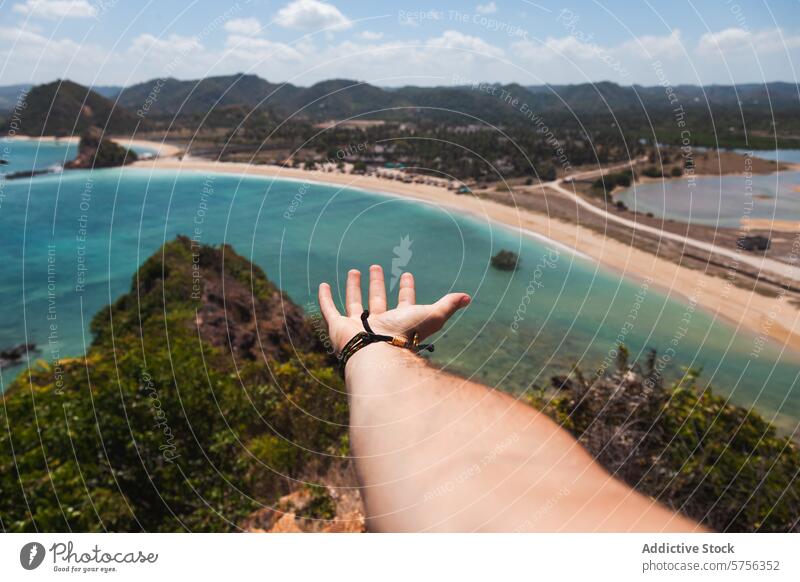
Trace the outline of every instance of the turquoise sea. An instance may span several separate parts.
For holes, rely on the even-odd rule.
[[[152,172],[140,168],[73,172],[1,183],[0,206],[0,347],[34,341],[43,349],[39,356],[49,360],[55,346],[62,357],[80,355],[90,341],[88,323],[98,310],[129,289],[135,269],[165,241],[180,233],[198,236],[205,243],[227,242],[256,263],[301,306],[315,305],[317,283],[330,280],[341,296],[346,270],[380,263],[389,276],[393,265],[416,274],[419,301],[432,301],[452,289],[473,294],[473,304],[453,319],[438,339],[433,359],[442,366],[511,392],[549,383],[549,377],[576,364],[588,371],[610,363],[616,343],[623,338],[634,357],[652,346],[665,356],[658,363],[674,379],[685,365],[704,369],[702,377],[739,404],[752,404],[790,428],[800,419],[800,395],[797,390],[800,357],[771,342],[754,357],[755,335],[718,320],[678,299],[673,299],[639,282],[626,280],[562,248],[474,218],[457,215],[445,209],[363,191],[291,181],[195,173]],[[489,268],[489,258],[502,248],[519,252],[522,266],[513,275]],[[20,371],[8,368],[1,373],[4,387]],[[47,345],[54,316],[57,327],[57,344]],[[15,157],[22,159],[28,146],[16,146]],[[83,275],[87,281],[81,290],[77,284]]]
[[[64,165],[68,161],[74,158],[77,153],[77,145],[66,141],[46,140],[10,140],[6,138],[0,138],[0,157],[5,163],[0,162],[0,174],[7,174],[34,169],[41,170]]]
[[[735,152],[745,154],[752,151],[754,156],[763,159],[788,163],[800,163],[800,149],[785,149],[757,150],[734,149]]]

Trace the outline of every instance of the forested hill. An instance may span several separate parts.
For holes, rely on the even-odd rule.
[[[135,116],[125,109],[115,105],[114,102],[72,81],[64,80],[33,87],[24,97],[23,106],[14,105],[16,133],[31,136],[67,136],[80,135],[93,126],[99,127],[109,134],[126,134],[134,131],[137,124]],[[7,133],[10,128],[8,121],[0,125],[0,133]]]
[[[281,114],[296,113],[317,119],[339,119],[372,111],[375,117],[388,118],[410,114],[389,111],[395,108],[443,107],[497,119],[505,116],[501,95],[510,94],[540,112],[570,110],[580,114],[611,110],[663,109],[669,105],[664,87],[624,86],[609,82],[546,86],[524,86],[517,84],[494,84],[488,81],[479,86],[381,88],[357,80],[337,79],[320,82],[308,87],[301,87],[286,83],[272,83],[254,75],[237,74],[196,80],[156,79],[121,89],[118,96],[120,104],[132,110],[138,110],[151,96],[152,104],[149,111],[156,115],[174,115],[180,113],[204,113],[211,109],[231,105],[245,105],[249,107],[267,107]],[[800,95],[795,84],[775,82],[762,85],[720,86],[706,87],[683,85],[674,88],[677,98],[686,108],[707,107],[771,106],[775,109],[793,108],[800,111]]]
[[[92,323],[94,339],[86,358],[60,363],[36,362],[30,385],[24,373],[4,396],[0,424],[11,429],[0,432],[0,522],[5,531],[231,531],[255,512],[270,506],[281,496],[309,488],[303,482],[317,483],[332,471],[347,475],[347,407],[342,383],[301,310],[267,280],[263,272],[229,248],[193,247],[186,237],[167,244],[144,263],[132,281],[131,291],[97,314]],[[324,490],[311,488],[308,492],[326,511],[310,512],[309,518],[335,518],[337,506]]]

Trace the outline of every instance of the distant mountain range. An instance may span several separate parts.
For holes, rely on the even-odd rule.
[[[443,107],[474,114],[484,114],[488,111],[502,109],[500,93],[504,91],[539,110],[561,109],[566,106],[577,112],[605,111],[611,109],[665,108],[669,105],[664,87],[624,86],[609,82],[548,86],[494,85],[494,94],[467,86],[453,87],[408,87],[385,89],[357,81],[338,79],[321,82],[306,88],[293,85],[272,83],[254,75],[231,75],[187,81],[167,79],[159,89],[157,99],[150,109],[153,115],[174,115],[178,113],[204,113],[216,106],[239,105],[268,107],[281,114],[295,113],[312,118],[340,118],[369,111],[382,111],[381,116],[394,116],[388,110],[396,108]],[[684,85],[673,88],[683,106],[706,105],[706,100],[712,106],[737,106],[739,102],[752,105],[767,105],[771,99],[773,107],[800,107],[800,92],[795,84],[776,82],[762,85],[718,86],[705,87]],[[113,98],[119,96],[119,104],[132,109],[139,109],[157,85],[156,81],[150,81],[112,92],[110,87],[105,95]]]
[[[677,86],[673,88],[676,100],[670,102],[665,87],[622,86],[609,82],[589,84],[542,86],[500,85],[441,87],[407,87],[387,89],[356,81],[337,79],[302,87],[286,83],[273,83],[254,75],[237,74],[193,80],[159,79],[126,87],[100,86],[90,89],[69,81],[51,83],[33,88],[28,97],[26,133],[72,133],[90,124],[108,125],[109,132],[123,132],[135,127],[138,117],[148,120],[199,115],[233,106],[250,109],[270,110],[278,116],[317,121],[363,116],[386,119],[460,119],[460,123],[470,124],[470,115],[493,123],[519,119],[523,103],[532,111],[551,114],[552,121],[586,118],[601,119],[604,124],[613,116],[635,114],[637,126],[657,118],[661,124],[671,122],[673,109],[678,104],[698,114],[725,109],[729,117],[735,120],[741,109],[761,117],[772,112],[800,113],[800,92],[795,84],[780,82],[731,86]],[[0,87],[0,110],[11,110],[23,86]]]

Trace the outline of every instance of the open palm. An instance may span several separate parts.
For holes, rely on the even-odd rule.
[[[415,281],[411,273],[403,273],[400,279],[397,308],[387,310],[387,299],[383,269],[377,265],[370,266],[368,306],[370,312],[369,323],[375,333],[403,337],[408,339],[417,331],[420,341],[441,329],[445,322],[459,309],[468,305],[470,301],[469,295],[462,293],[449,293],[433,304],[416,305]],[[364,330],[360,317],[363,311],[360,271],[353,269],[348,272],[346,287],[346,315],[341,315],[334,302],[329,284],[323,282],[319,288],[319,300],[321,312],[327,323],[331,339],[338,354],[353,336]]]

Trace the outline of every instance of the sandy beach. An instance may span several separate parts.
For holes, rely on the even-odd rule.
[[[552,219],[545,215],[466,195],[459,195],[444,188],[420,184],[407,183],[370,176],[300,170],[276,166],[218,162],[187,157],[182,160],[163,157],[159,159],[136,162],[133,167],[144,169],[222,173],[272,177],[330,184],[419,200],[446,209],[471,215],[484,222],[497,223],[535,237],[544,237],[626,277],[637,284],[647,280],[666,294],[698,306],[713,315],[727,320],[735,326],[755,332],[758,338],[769,338],[800,352],[800,309],[789,302],[785,296],[769,297],[735,286],[723,278],[707,275],[610,238],[587,228],[561,220]]]
[[[776,232],[796,233],[800,231],[800,221],[794,220],[770,219],[751,218],[749,219],[742,219],[741,224],[742,228],[746,230],[769,230]]]
[[[138,147],[153,150],[156,157],[171,157],[176,156],[184,150],[180,147],[162,142],[136,139],[125,137],[112,137],[111,139],[120,145],[129,149]]]
[[[73,143],[77,144],[80,140],[79,136],[60,137],[54,136],[37,136],[15,135],[6,135],[1,138],[5,140],[20,141],[53,141],[63,143]]]

